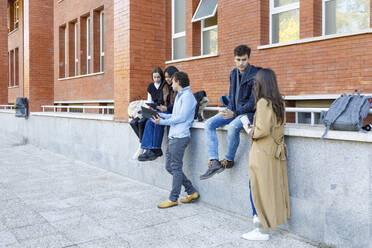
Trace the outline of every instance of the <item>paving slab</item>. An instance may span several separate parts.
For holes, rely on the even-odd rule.
[[[38,148],[21,141],[0,137],[0,247],[15,248],[119,248],[194,247],[221,248],[238,247],[286,247],[306,248],[315,247],[313,243],[284,231],[271,232],[271,240],[267,242],[250,242],[240,238],[242,233],[252,230],[253,226],[251,219],[220,210],[200,202],[193,204],[180,204],[176,207],[168,209],[158,209],[156,205],[169,197],[168,191],[115,174],[76,160]]]

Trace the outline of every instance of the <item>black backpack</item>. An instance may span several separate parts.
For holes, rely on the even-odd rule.
[[[16,111],[15,116],[18,117],[22,117],[27,118],[28,116],[28,102],[27,98],[18,97],[16,100]]]

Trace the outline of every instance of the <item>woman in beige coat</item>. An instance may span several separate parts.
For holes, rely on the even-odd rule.
[[[254,91],[256,102],[256,110],[253,127],[247,132],[252,139],[249,157],[249,169],[251,193],[251,202],[254,216],[253,221],[256,227],[253,231],[242,235],[242,238],[250,240],[268,240],[270,235],[263,231],[267,228],[276,229],[279,224],[285,224],[290,215],[288,181],[286,163],[287,152],[284,140],[285,108],[283,99],[278,89],[275,73],[270,69],[262,69],[257,74],[255,80]],[[247,126],[246,130],[251,127]]]

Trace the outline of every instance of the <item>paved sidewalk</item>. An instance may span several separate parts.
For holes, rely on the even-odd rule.
[[[224,247],[228,248],[245,247],[288,247],[303,248],[313,246],[287,233],[274,233],[271,240],[267,242],[250,242],[240,238],[241,234],[252,229],[251,220],[212,208],[202,203],[183,205],[164,210],[157,209],[156,205],[168,197],[169,192],[158,188],[129,179],[36,147],[19,142],[17,143],[0,135],[0,247],[30,247],[35,248],[54,247],[58,248],[67,247],[92,248],[105,247],[109,248],[144,247],[148,248],[161,247]]]

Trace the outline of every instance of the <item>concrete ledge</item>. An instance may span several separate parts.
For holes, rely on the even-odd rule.
[[[113,115],[105,114],[97,114],[81,113],[63,112],[33,112],[29,114],[32,116],[39,116],[50,117],[69,118],[78,119],[97,120],[101,120],[112,121],[114,120],[114,116]]]
[[[306,132],[314,132],[301,128],[296,129],[286,126],[286,132],[293,132],[286,135],[286,143],[289,151],[288,164],[288,175],[290,188],[291,218],[287,225],[281,227],[306,238],[338,247],[371,247],[372,241],[372,143],[358,140],[320,139],[316,137],[306,137]],[[37,115],[31,115],[29,119],[17,118],[7,113],[0,113],[1,133],[15,140],[27,140],[32,144],[128,177],[148,183],[169,190],[171,186],[171,177],[164,168],[164,156],[152,162],[140,162],[131,158],[139,146],[138,140],[128,124],[111,121],[101,121],[86,119]],[[235,167],[202,182],[198,178],[207,168],[208,156],[202,124],[194,123],[200,127],[191,129],[192,138],[184,156],[184,171],[201,194],[201,200],[213,206],[246,216],[250,216],[248,163],[249,159],[250,139],[242,132],[240,136],[240,145],[237,152]],[[219,141],[219,152],[221,159],[226,154],[226,131],[220,129],[217,133]],[[330,131],[332,135],[337,136],[340,132]],[[163,152],[167,145],[164,137]]]

